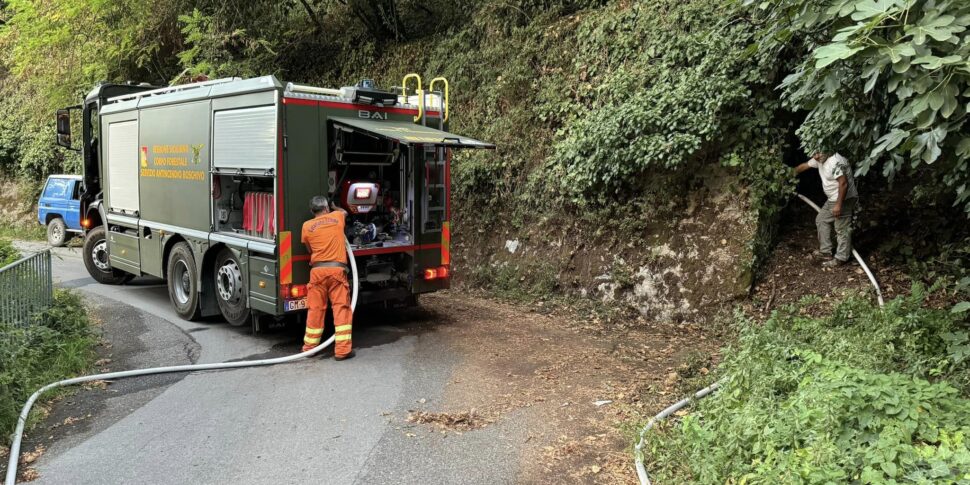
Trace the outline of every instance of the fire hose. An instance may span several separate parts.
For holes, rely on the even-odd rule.
[[[334,342],[336,337],[332,336],[319,345],[310,350],[296,354],[278,358],[244,361],[159,367],[105,373],[73,378],[51,383],[39,389],[27,400],[19,417],[11,444],[7,470],[4,485],[15,485],[22,438],[29,414],[33,405],[40,396],[52,389],[89,382],[101,380],[110,380],[168,373],[234,369],[281,364],[292,362],[313,356],[320,352]],[[353,281],[353,290],[351,302],[351,310],[356,309],[359,285],[357,266],[349,240],[346,244]]]
[[[693,395],[685,398],[668,407],[650,419],[639,434],[639,439],[634,449],[635,459],[635,466],[639,481],[641,485],[651,485],[644,463],[643,449],[646,433],[658,423],[686,406],[695,400],[701,399],[715,392],[725,382],[726,378],[724,378],[697,392]],[[879,307],[884,307],[884,301],[879,284],[873,274],[857,251],[853,249],[852,254],[865,272],[876,292]],[[822,211],[820,207],[802,194],[797,194],[798,197],[818,212]]]

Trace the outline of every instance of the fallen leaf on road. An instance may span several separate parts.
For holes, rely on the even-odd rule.
[[[112,362],[112,359],[108,358],[103,358],[98,360],[93,364],[96,366],[103,366],[108,364]]]
[[[87,389],[98,388],[104,391],[108,386],[108,382],[103,380],[95,380],[97,381],[92,381],[83,385],[83,387]]]
[[[413,412],[407,417],[407,421],[411,423],[422,424],[433,424],[443,429],[464,430],[469,430],[483,428],[492,421],[487,418],[478,414],[473,407],[470,411],[457,413],[445,413]]]
[[[39,472],[33,468],[27,468],[22,471],[20,475],[20,480],[26,482],[34,481],[40,476]]]
[[[676,372],[672,372],[667,375],[667,376],[665,380],[665,384],[668,386],[673,386],[678,381],[679,377],[679,376]]]
[[[63,422],[63,425],[67,425],[69,426],[74,424],[86,418],[67,417]]]
[[[33,452],[26,452],[21,454],[20,461],[20,465],[28,465],[34,462],[45,452],[45,448],[41,445],[37,445]]]

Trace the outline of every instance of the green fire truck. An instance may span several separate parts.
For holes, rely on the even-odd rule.
[[[137,276],[148,275],[165,279],[172,305],[180,317],[190,319],[220,314],[232,325],[252,325],[257,332],[262,321],[305,311],[310,258],[300,239],[301,224],[312,216],[307,205],[312,196],[325,195],[348,212],[346,232],[359,268],[360,303],[411,304],[419,294],[448,288],[450,280],[450,163],[454,148],[495,148],[490,144],[448,132],[448,80],[436,77],[425,90],[419,75],[410,74],[392,92],[379,89],[368,79],[354,86],[332,89],[282,83],[274,77],[221,79],[161,88],[142,84],[100,84],[79,105],[57,111],[57,144],[81,152],[84,167],[80,214],[85,234],[83,261],[90,275],[102,284],[122,284]],[[80,147],[74,149],[70,120],[81,123]]]

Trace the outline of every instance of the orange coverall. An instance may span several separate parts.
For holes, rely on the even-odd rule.
[[[350,306],[350,287],[347,275],[342,267],[318,267],[311,269],[308,291],[308,311],[303,351],[309,350],[317,346],[321,341],[324,328],[324,319],[328,305],[333,309],[335,332],[335,357],[345,357],[351,352],[352,314]],[[335,262],[347,264],[344,229],[346,213],[338,210],[319,215],[303,224],[301,236],[301,240],[311,252],[310,263],[327,262]]]

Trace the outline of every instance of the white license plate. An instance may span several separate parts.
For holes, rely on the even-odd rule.
[[[307,307],[307,298],[302,298],[297,300],[289,300],[285,301],[285,311],[289,312],[290,311],[306,309]]]

